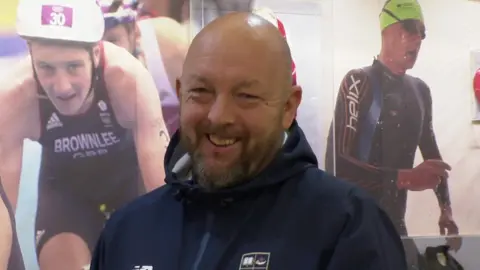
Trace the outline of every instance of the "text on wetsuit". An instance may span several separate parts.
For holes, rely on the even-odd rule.
[[[358,85],[359,85],[361,81],[360,80],[356,80],[353,75],[350,76],[351,82],[352,83],[348,88],[348,92],[346,98],[348,101],[348,122],[346,126],[346,127],[351,129],[356,132],[356,127],[358,120],[358,115],[359,109],[358,111],[359,103],[359,90]]]

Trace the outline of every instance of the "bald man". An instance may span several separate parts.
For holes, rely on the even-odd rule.
[[[290,49],[281,34],[272,24],[258,16],[246,13],[233,13],[213,21],[196,36],[188,52],[182,76],[177,82],[177,91],[181,104],[180,131],[174,135],[167,151],[166,160],[167,185],[135,201],[113,215],[100,236],[90,270],[143,269],[236,269],[405,270],[406,266],[400,238],[385,213],[367,196],[354,186],[326,174],[318,168],[317,161],[301,129],[294,119],[302,96],[301,87],[292,85]]]

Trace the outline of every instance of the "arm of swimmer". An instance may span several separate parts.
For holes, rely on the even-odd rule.
[[[164,184],[165,175],[164,168],[164,158],[169,139],[168,133],[164,122],[158,93],[153,79],[149,72],[141,63],[131,56],[126,56],[121,63],[128,63],[121,66],[110,68],[107,72],[111,74],[106,76],[108,79],[107,84],[110,88],[115,89],[117,99],[127,120],[127,127],[133,130],[139,164],[145,186],[148,192]]]
[[[424,83],[425,93],[425,113],[423,129],[419,144],[419,147],[424,160],[434,159],[437,160],[443,160],[437,143],[432,121],[433,116],[432,111],[432,99],[430,90],[428,86]],[[451,207],[450,195],[449,192],[448,179],[442,177],[440,184],[434,189],[435,194],[438,202],[441,209],[447,209]]]
[[[368,190],[378,190],[383,189],[385,184],[390,183],[390,181],[384,181],[397,174],[395,168],[387,168],[374,166],[358,158],[358,150],[362,128],[365,117],[363,117],[369,109],[373,99],[371,88],[371,83],[367,74],[363,69],[355,69],[348,72],[343,79],[338,94],[335,109],[333,126],[335,130],[334,134],[335,138],[335,146],[336,176],[355,183]]]

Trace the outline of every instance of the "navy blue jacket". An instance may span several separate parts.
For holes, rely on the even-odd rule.
[[[268,167],[249,182],[231,189],[206,194],[194,181],[184,180],[180,164],[188,165],[186,156],[181,155],[178,133],[173,137],[166,155],[167,185],[145,195],[113,214],[102,233],[92,259],[91,270],[251,270],[267,269],[274,270],[308,270],[312,269],[333,270],[405,270],[406,265],[401,241],[389,219],[370,197],[354,186],[325,173],[317,168],[317,160],[302,131],[295,122],[292,127],[285,145]]]

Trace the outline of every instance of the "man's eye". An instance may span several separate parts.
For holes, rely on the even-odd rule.
[[[241,93],[237,95],[241,98],[248,99],[258,99],[258,97],[250,94],[245,93]]]
[[[76,64],[75,64],[68,65],[68,71],[73,72],[80,68],[82,66],[77,64]]]
[[[53,71],[54,69],[53,67],[46,65],[40,65],[39,68],[46,71]]]
[[[190,90],[189,91],[189,92],[199,94],[203,93],[207,93],[208,92],[207,89],[203,88],[195,88]]]

